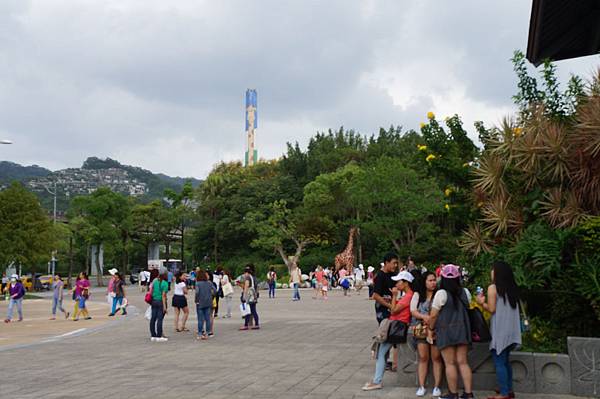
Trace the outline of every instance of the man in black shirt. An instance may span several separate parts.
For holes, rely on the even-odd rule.
[[[382,268],[377,273],[374,279],[374,290],[372,298],[375,300],[375,305],[376,317],[379,324],[382,320],[390,317],[391,297],[391,289],[396,283],[390,278],[395,275],[399,264],[398,257],[395,253],[391,252],[385,255]]]

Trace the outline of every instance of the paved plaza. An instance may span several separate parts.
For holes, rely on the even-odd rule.
[[[262,329],[258,331],[238,331],[240,322],[237,299],[233,319],[216,319],[215,337],[208,341],[196,341],[194,331],[196,320],[194,310],[188,324],[192,332],[176,333],[173,326],[173,315],[170,310],[164,324],[169,343],[152,343],[149,339],[148,323],[143,316],[145,305],[139,292],[129,289],[130,303],[141,311],[137,315],[134,308],[129,316],[107,320],[100,293],[93,295],[96,300],[92,313],[94,323],[60,321],[60,330],[35,312],[37,336],[20,341],[10,336],[23,334],[28,322],[28,306],[34,305],[25,301],[25,322],[0,326],[0,351],[0,398],[128,398],[414,398],[414,388],[398,388],[393,373],[385,373],[383,391],[361,392],[361,386],[373,376],[374,362],[370,358],[370,339],[376,326],[373,314],[373,302],[368,300],[366,291],[346,297],[334,291],[329,301],[311,300],[311,291],[302,291],[302,301],[291,302],[291,290],[280,290],[275,300],[268,299],[263,291],[258,306]],[[518,394],[519,398],[575,398],[567,396]],[[481,392],[477,397],[486,397],[492,392]]]

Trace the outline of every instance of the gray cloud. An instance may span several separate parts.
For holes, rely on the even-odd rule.
[[[0,158],[58,168],[79,166],[88,155],[108,156],[158,172],[203,177],[218,160],[242,159],[244,150],[243,100],[246,87],[259,90],[259,127],[257,142],[261,157],[280,157],[288,140],[304,144],[316,131],[343,126],[369,134],[392,124],[415,129],[428,111],[461,114],[467,126],[479,118],[492,125],[512,109],[511,98],[516,82],[509,60],[514,49],[526,47],[530,3],[516,0],[484,4],[474,0],[455,3],[429,1],[411,2],[355,1],[177,1],[109,1],[11,0],[0,4],[0,136],[16,141],[12,148],[0,148]],[[558,63],[563,79],[571,72],[587,75],[598,62],[597,56]]]

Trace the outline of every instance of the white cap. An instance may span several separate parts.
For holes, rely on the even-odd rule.
[[[367,271],[369,272],[373,272],[375,270],[373,266],[368,266]]]
[[[115,268],[111,268],[113,269],[108,270],[109,274],[114,275],[119,271]]]
[[[361,268],[361,271],[364,267],[363,264],[359,264],[358,266],[360,270]]]
[[[13,279],[17,279],[20,277],[16,274],[12,274],[11,277]]]
[[[413,282],[414,278],[414,276],[410,273],[406,271],[402,271],[397,274],[397,275],[392,277],[392,280],[397,281],[404,280],[409,282]]]

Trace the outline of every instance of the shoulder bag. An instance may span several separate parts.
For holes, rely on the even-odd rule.
[[[154,281],[150,284],[150,288],[149,290],[146,294],[144,299],[147,304],[151,304],[152,302],[152,297],[154,285],[155,284]]]
[[[398,320],[390,320],[389,324],[389,328],[387,336],[387,342],[391,344],[396,344],[405,343],[407,342],[408,324]]]

